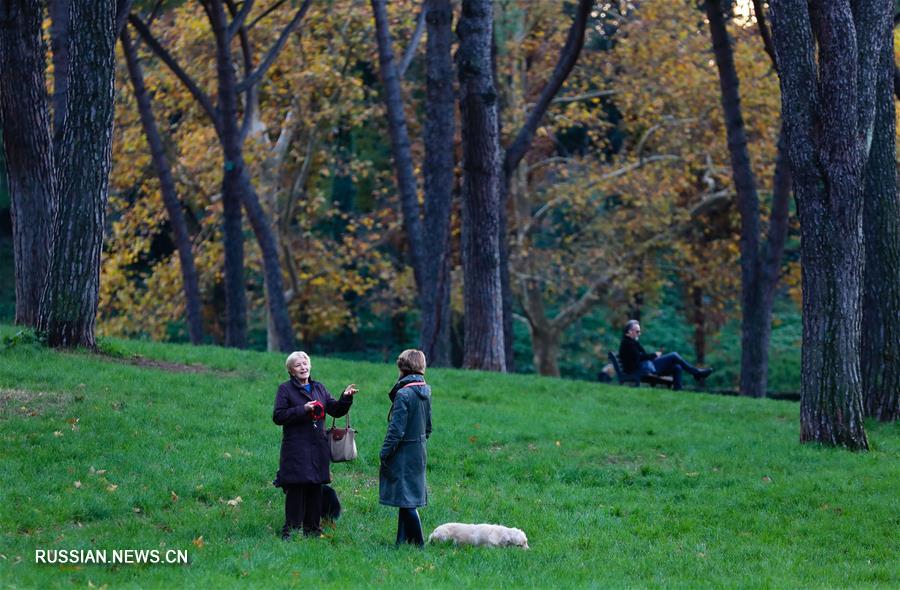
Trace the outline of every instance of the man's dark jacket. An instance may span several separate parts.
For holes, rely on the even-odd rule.
[[[622,365],[622,369],[626,374],[630,374],[639,372],[642,363],[646,361],[656,359],[655,353],[647,353],[637,340],[625,335],[621,340],[619,352],[619,359]]]
[[[336,417],[344,416],[350,409],[353,400],[352,396],[342,395],[339,400],[334,400],[322,383],[310,379],[310,392],[306,392],[297,382],[291,380],[281,384],[276,395],[272,420],[283,428],[279,468],[275,483],[279,487],[303,483],[326,483],[330,481],[330,449],[325,432],[326,420],[314,421],[303,407],[309,401],[317,400],[323,405],[327,414]]]

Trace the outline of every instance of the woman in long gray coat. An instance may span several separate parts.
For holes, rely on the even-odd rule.
[[[426,442],[432,431],[431,414],[431,391],[424,379],[426,360],[423,351],[408,349],[399,355],[397,362],[401,377],[389,393],[392,404],[388,420],[388,427],[380,454],[380,503],[399,508],[398,526],[396,544],[407,543],[424,546],[421,522],[416,508],[427,505],[427,494],[425,477],[426,459]]]

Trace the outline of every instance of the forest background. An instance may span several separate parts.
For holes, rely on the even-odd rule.
[[[740,223],[710,35],[704,12],[692,2],[595,3],[580,57],[539,125],[531,148],[511,179],[508,230],[514,306],[514,370],[596,380],[610,350],[616,350],[625,319],[642,319],[648,348],[679,351],[696,361],[718,367],[708,386],[736,391],[740,368]],[[419,314],[393,166],[375,26],[369,1],[335,0],[326,9],[314,3],[254,92],[243,148],[248,174],[276,230],[293,330],[301,347],[312,354],[385,361],[404,348],[417,346]],[[98,334],[175,341],[189,341],[179,257],[122,49],[119,43],[110,196],[102,265]],[[191,93],[144,43],[135,46],[192,245],[198,280],[205,342],[225,343],[221,180],[223,154],[216,131]],[[507,147],[553,71],[577,6],[573,3],[501,0],[495,3],[494,41],[502,144]],[[768,217],[780,124],[779,78],[767,56],[748,3],[737,3],[729,26],[741,88],[744,120],[765,221]],[[769,374],[770,392],[797,392],[800,380],[799,233],[792,206],[773,320]],[[413,162],[423,162],[426,70],[422,2],[394,0],[386,8],[399,66]],[[215,42],[199,2],[142,6],[156,37],[200,86],[215,89]],[[247,347],[265,349],[271,345],[261,253],[246,220]],[[463,363],[463,305],[459,199],[461,170],[456,166],[451,214],[451,364]],[[599,276],[606,279],[589,308],[559,332],[559,349],[536,351],[532,336],[538,312],[550,320],[592,288]],[[263,51],[297,11],[288,1],[247,24],[247,46]],[[13,277],[9,192],[0,184],[0,275]],[[16,305],[12,280],[0,285],[0,321],[12,321]],[[454,149],[461,152],[458,123]],[[422,167],[414,168],[421,190]]]

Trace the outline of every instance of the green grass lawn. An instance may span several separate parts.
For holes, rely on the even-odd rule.
[[[859,454],[798,443],[797,403],[616,387],[568,380],[447,370],[428,371],[434,394],[434,433],[429,444],[430,505],[420,511],[426,532],[448,521],[498,523],[525,529],[532,550],[434,546],[394,549],[396,511],[377,504],[377,453],[384,433],[388,390],[397,375],[393,366],[313,358],[314,375],[335,392],[351,380],[361,388],[352,412],[361,450],[358,462],[333,465],[334,483],[345,513],[324,539],[280,541],[284,496],[271,484],[277,465],[280,431],[270,420],[275,388],[284,377],[283,355],[114,340],[111,345],[123,358],[49,351],[24,344],[0,351],[0,587],[61,587],[333,587],[607,588],[612,587],[900,587],[897,532],[900,527],[900,427],[867,423],[873,451]],[[35,565],[35,549],[176,549],[188,551],[189,565]],[[0,326],[0,336],[13,334],[13,328]]]

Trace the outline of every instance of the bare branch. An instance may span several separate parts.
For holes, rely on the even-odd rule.
[[[273,12],[288,0],[277,0],[275,3],[254,19],[245,27],[249,30],[253,28],[258,22]]]
[[[606,90],[601,90],[589,92],[577,95],[569,96],[557,97],[552,100],[552,104],[565,104],[598,98],[602,97],[615,95],[618,91],[611,89]]]
[[[778,71],[778,67],[770,30],[766,18],[763,5],[763,0],[753,0],[753,4],[754,14],[756,18],[759,32],[764,44],[765,51],[769,56],[776,72]]]
[[[231,24],[228,25],[226,40],[230,41],[242,26],[254,3],[254,0],[244,0],[243,4],[239,12],[234,13],[234,3],[229,1],[229,6],[232,10],[232,14],[233,18]]]
[[[173,56],[159,43],[142,20],[133,13],[127,19],[151,49],[170,69],[181,81],[202,107],[212,121],[217,133],[222,134],[222,125],[218,111],[213,105],[210,99],[196,83],[177,62]]]
[[[262,62],[253,73],[249,75],[237,85],[236,91],[240,93],[255,85],[260,81],[274,61],[284,46],[290,33],[295,29],[306,13],[311,3],[311,0],[304,0],[302,5],[288,25],[284,29],[276,42],[272,47]]]
[[[584,43],[586,25],[594,0],[579,0],[576,15],[553,73],[542,91],[539,99],[534,109],[530,112],[527,120],[506,152],[504,164],[504,172],[508,177],[524,156],[530,146],[540,121],[543,117],[552,100],[560,89],[577,61]]]
[[[401,79],[405,77],[406,72],[415,56],[419,44],[426,28],[425,26],[427,13],[427,5],[424,1],[417,20],[416,28],[405,53],[398,67],[398,75]]]

